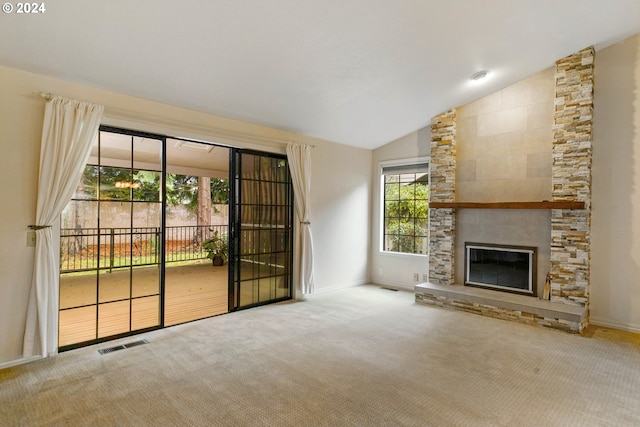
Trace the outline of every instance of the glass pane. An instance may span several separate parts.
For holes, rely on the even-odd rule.
[[[259,165],[257,157],[251,154],[245,154],[242,154],[242,165],[241,178],[256,178],[257,176],[256,172],[259,170]]]
[[[161,200],[161,177],[160,172],[141,170],[134,170],[133,175],[132,187],[133,191],[133,200],[139,201],[158,202]]]
[[[137,227],[132,229],[131,240],[132,240],[131,249],[131,266],[140,266],[154,264],[159,264],[160,227]]]
[[[428,200],[428,186],[423,184],[417,184],[416,187],[415,194],[415,198],[419,200]]]
[[[260,184],[258,181],[246,180],[242,182],[241,197],[241,204],[258,204],[260,200]]]
[[[97,266],[98,246],[98,232],[97,228],[98,214],[98,202],[88,201],[70,201],[61,214],[60,247],[60,272],[62,273],[91,270]]]
[[[80,201],[72,200],[67,205],[61,214],[61,229],[86,229],[97,228],[98,218],[98,202],[81,200]]]
[[[139,137],[135,136],[133,139],[133,169],[141,169],[160,172],[162,164],[162,141],[160,140],[146,137]]]
[[[279,182],[287,183],[289,180],[288,162],[284,159],[274,159],[274,160],[276,164],[276,174],[275,179]]]
[[[160,290],[160,278],[159,271],[161,258],[160,254],[161,236],[161,205],[157,203],[134,203],[133,208],[133,214],[132,245],[131,249],[132,253],[131,261],[133,266],[131,273],[132,297],[154,295],[158,295]]]
[[[110,270],[100,270],[98,277],[98,294],[100,303],[107,302],[116,301],[130,298],[130,276],[131,272],[129,267]]]
[[[420,254],[427,254],[428,252],[428,242],[426,237],[416,237],[415,240],[415,253]]]
[[[95,270],[93,271],[76,273],[64,274],[60,275],[60,280],[59,299],[60,309],[64,309],[95,304],[97,296],[97,275]]]
[[[245,227],[240,234],[240,251],[241,255],[245,255],[252,254],[256,253],[257,239],[257,233],[251,228]]]
[[[129,332],[130,330],[129,324],[130,320],[130,300],[103,304],[98,305],[98,338]]]
[[[144,296],[159,295],[160,291],[160,285],[159,274],[160,270],[159,265],[143,267],[136,267],[131,270],[132,293],[133,298]]]
[[[389,201],[390,200],[399,200],[400,196],[400,188],[398,184],[396,183],[388,183],[390,184],[385,184],[385,200]]]
[[[388,218],[398,218],[403,212],[403,207],[399,202],[395,201],[388,201],[386,202],[385,203],[385,217]]]
[[[428,219],[416,219],[415,225],[416,224],[415,232],[417,236],[427,236],[428,234]]]
[[[149,234],[152,238],[154,233],[160,232],[162,207],[160,203],[154,202],[141,202],[132,204],[132,217],[133,233],[140,232]]]
[[[211,186],[211,200],[214,205],[228,205],[229,199],[229,183],[228,179],[224,178],[211,178],[210,184]]]
[[[273,223],[285,227],[289,225],[289,208],[286,206],[280,206],[273,208],[274,215],[273,213]]]
[[[157,326],[160,324],[160,300],[159,296],[151,296],[149,297],[136,299],[132,300],[131,327],[132,330],[142,329]]]
[[[256,302],[265,302],[271,300],[275,298],[275,277],[263,277],[258,280],[258,294],[257,298],[258,298]]]
[[[272,269],[271,254],[267,254],[259,257],[258,264],[259,271],[258,273],[258,277],[268,277],[273,275]]]
[[[240,261],[240,265],[241,279],[244,280],[256,278],[258,277],[259,270],[257,267],[258,265],[256,260],[257,256],[243,255]]]
[[[111,229],[115,229],[115,234],[127,233],[121,229],[129,229],[131,226],[131,204],[129,203],[106,201],[101,201],[99,207],[101,234],[111,234]]]
[[[239,303],[240,307],[250,305],[258,301],[258,293],[259,285],[258,280],[244,280],[240,282]]]
[[[132,137],[128,135],[101,131],[100,134],[100,160],[100,165],[104,166],[124,168],[131,168],[132,158]],[[97,162],[93,162],[93,164],[97,164]]]
[[[399,175],[395,174],[388,174],[383,176],[386,184],[398,183],[399,181]]]
[[[385,228],[385,234],[396,234],[399,232],[399,228],[400,228],[398,219],[394,218],[388,218],[386,219]]]
[[[399,175],[399,182],[402,184],[411,184],[415,182],[416,180],[416,175],[413,173],[409,173],[411,174],[403,174]]]
[[[130,169],[110,167],[105,167],[103,166],[99,168],[99,179],[100,183],[99,192],[99,196],[100,200],[131,200],[131,192],[133,184],[132,179],[132,173]]]
[[[413,200],[415,197],[415,185],[413,184],[404,184],[400,186],[400,200],[402,201],[406,201]]]
[[[289,296],[289,291],[287,283],[288,283],[288,276],[286,275],[280,275],[275,277],[276,283],[276,293],[275,297],[278,298],[284,298]]]
[[[59,347],[96,339],[96,306],[95,306],[84,307],[66,310],[59,311]]]

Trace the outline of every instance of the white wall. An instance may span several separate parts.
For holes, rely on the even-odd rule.
[[[362,284],[369,281],[369,264],[368,251],[370,238],[369,233],[369,212],[371,204],[371,165],[372,151],[335,144],[329,148],[317,147],[313,150],[312,173],[312,194],[311,207],[312,213],[311,224],[314,241],[315,275],[315,291],[320,292],[342,286]]]
[[[368,240],[370,212],[371,150],[359,149],[257,125],[162,104],[0,66],[0,144],[2,151],[0,158],[0,198],[2,205],[0,230],[0,367],[18,361],[21,356],[25,317],[32,272],[33,248],[26,246],[27,226],[34,223],[40,142],[45,101],[32,93],[43,91],[106,105],[105,123],[145,131],[223,143],[266,151],[284,153],[284,145],[271,140],[294,140],[315,145],[312,156],[312,225],[316,243],[316,292],[363,283],[368,279]]]
[[[640,332],[640,34],[623,42],[597,52],[595,62],[594,135],[593,150],[592,248],[591,259],[592,264],[590,294],[591,322]]]
[[[376,284],[413,290],[413,285],[423,281],[422,277],[428,273],[428,258],[424,256],[386,253],[380,251],[381,232],[380,225],[380,196],[381,192],[379,174],[380,162],[392,160],[408,159],[429,156],[430,150],[430,127],[425,127],[374,150],[372,166],[372,200],[371,225],[370,231],[371,235],[371,246],[370,250],[371,264],[371,281]],[[414,273],[418,273],[420,279],[417,283],[413,278]]]

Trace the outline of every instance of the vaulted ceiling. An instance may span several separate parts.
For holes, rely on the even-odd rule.
[[[95,1],[57,0],[44,2],[45,12],[34,14],[1,13],[0,18],[0,64],[126,94],[282,129],[359,147],[376,148],[428,124],[431,117],[447,109],[467,103],[549,67],[560,58],[593,44],[598,49],[640,32],[640,0],[185,0],[113,0]],[[480,70],[490,71],[485,83],[472,85],[468,77]]]

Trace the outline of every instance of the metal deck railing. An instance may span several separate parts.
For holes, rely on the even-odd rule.
[[[65,273],[95,270],[111,270],[117,268],[158,264],[162,258],[160,251],[162,235],[160,227],[138,227],[133,229],[127,228],[89,228],[61,229],[60,256],[60,272]],[[198,226],[173,226],[165,228],[165,250],[164,259],[166,263],[204,259],[208,256],[202,247],[202,242],[208,238],[217,230],[222,236],[227,234],[228,226],[224,225],[202,225]]]

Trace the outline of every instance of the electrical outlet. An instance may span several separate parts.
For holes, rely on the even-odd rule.
[[[424,273],[422,275],[422,281],[424,282],[428,282],[428,274]]]
[[[30,247],[35,247],[36,245],[36,232],[34,231],[28,231],[27,234],[27,246]]]
[[[413,277],[415,282],[419,281],[419,273],[414,273]]]
[[[379,268],[378,274],[381,275],[385,274],[383,272],[383,268]]]

